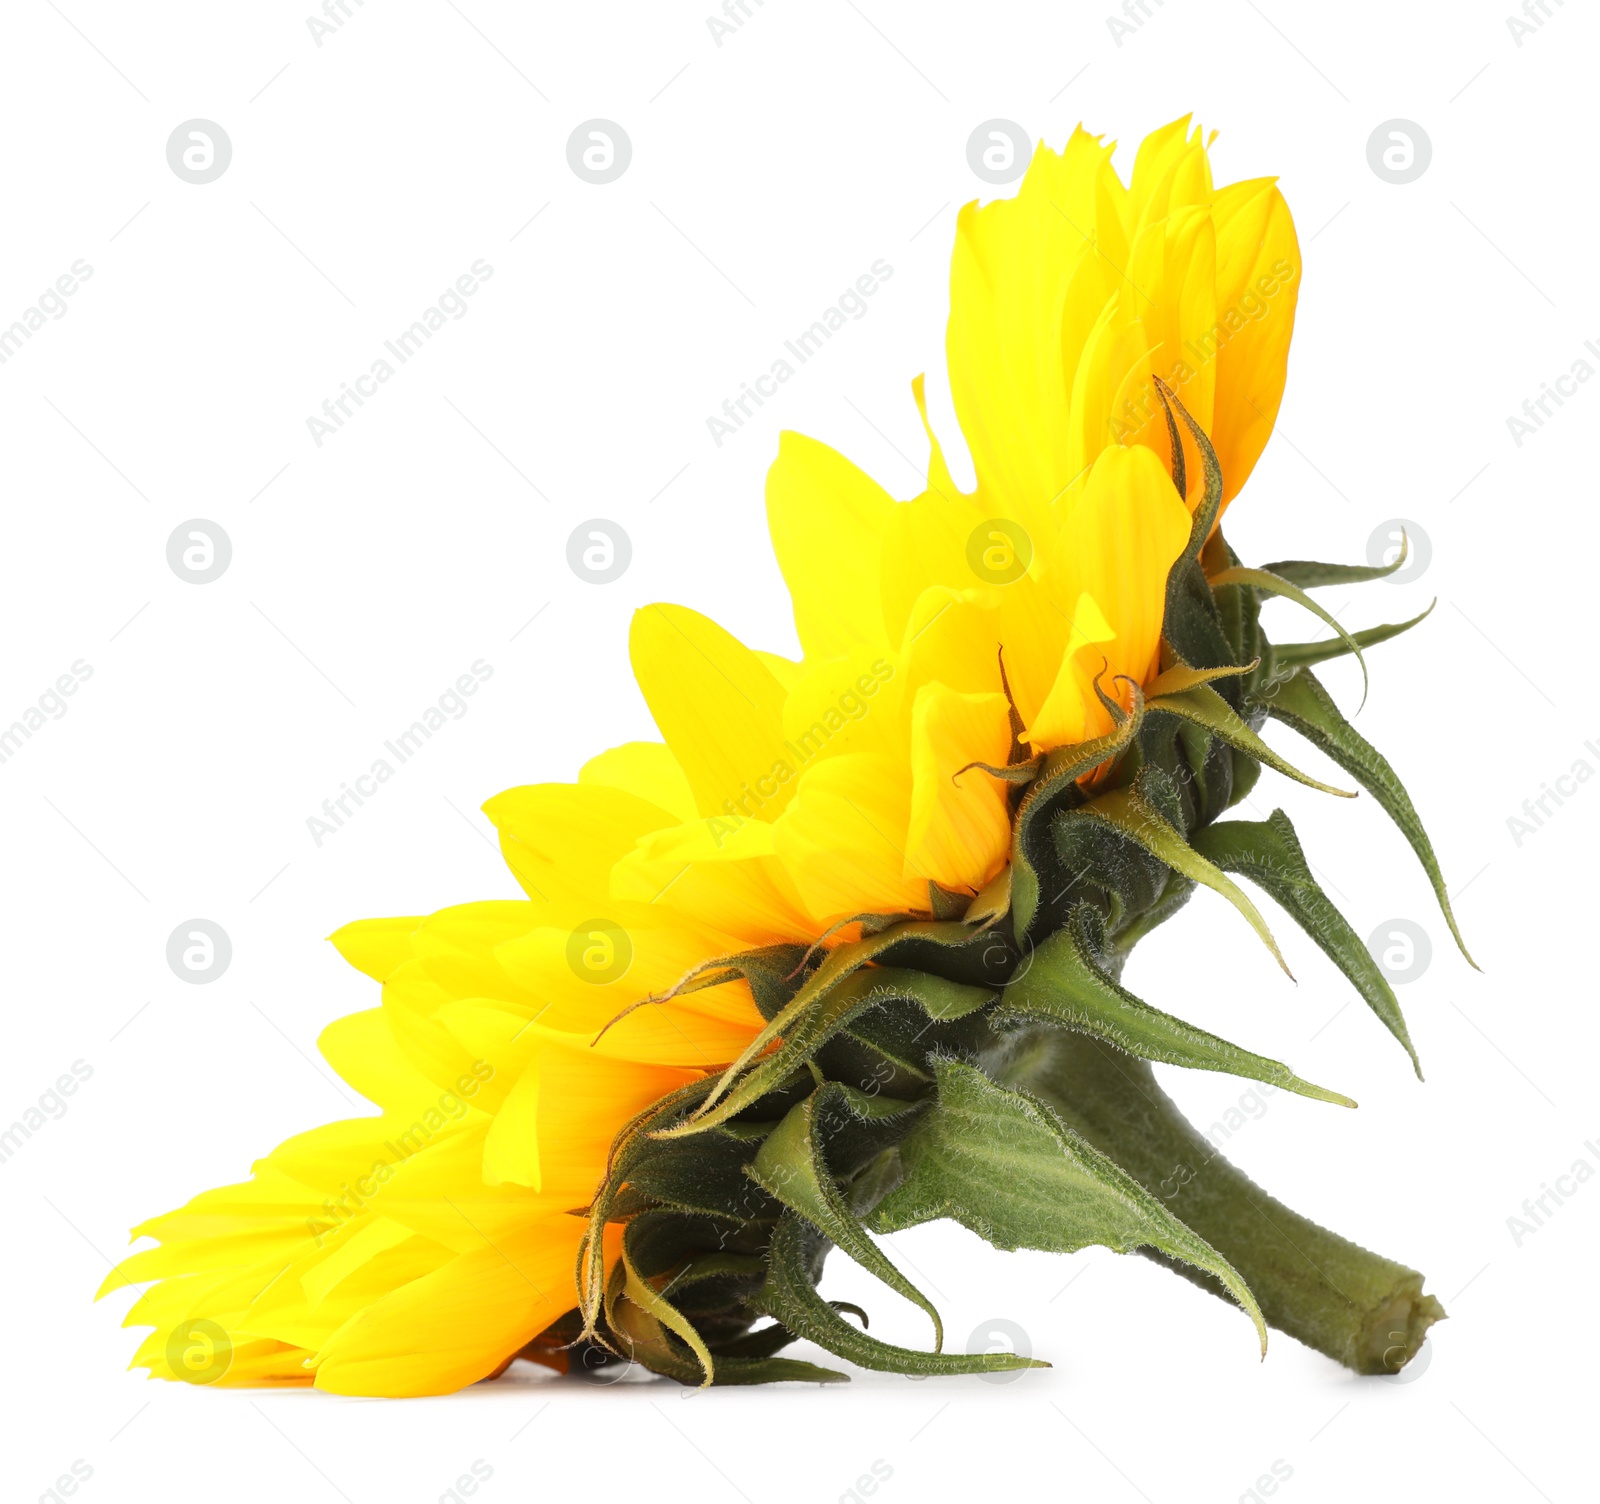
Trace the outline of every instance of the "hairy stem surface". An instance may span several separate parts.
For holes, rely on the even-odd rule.
[[[1054,1108],[1067,1124],[1122,1167],[1216,1249],[1249,1284],[1269,1324],[1362,1374],[1395,1373],[1416,1354],[1430,1325],[1446,1316],[1436,1297],[1423,1293],[1421,1273],[1360,1247],[1285,1207],[1225,1160],[1159,1087],[1149,1064],[1085,1035],[1043,1029],[1020,1039],[994,1074],[1005,1086],[1026,1088]],[[1230,1300],[1215,1277],[1156,1253],[1151,1255],[1220,1297]]]

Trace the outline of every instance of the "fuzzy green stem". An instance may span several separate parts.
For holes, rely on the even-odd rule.
[[[1006,1085],[1024,1087],[1050,1104],[1068,1124],[1140,1182],[1228,1260],[1250,1286],[1269,1324],[1360,1373],[1395,1373],[1416,1354],[1429,1327],[1446,1314],[1436,1298],[1423,1292],[1422,1274],[1362,1248],[1281,1205],[1219,1155],[1160,1088],[1147,1062],[1124,1054],[1090,1037],[1051,1029],[1020,1036],[993,1074]],[[1214,1293],[1230,1300],[1214,1277],[1159,1255],[1151,1255]]]

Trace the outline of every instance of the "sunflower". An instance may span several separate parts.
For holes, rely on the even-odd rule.
[[[570,783],[510,789],[485,805],[522,897],[346,926],[332,942],[382,989],[381,1006],[332,1023],[318,1043],[333,1068],[380,1111],[291,1138],[255,1166],[253,1176],[133,1229],[160,1242],[120,1264],[103,1289],[153,1279],[126,1321],[155,1328],[133,1361],[159,1377],[397,1396],[446,1392],[498,1372],[518,1354],[556,1366],[625,1357],[693,1383],[839,1377],[776,1352],[799,1335],[866,1366],[935,1373],[1021,1365],[1024,1358],[944,1353],[938,1315],[865,1234],[953,1215],[1001,1246],[1151,1250],[1268,1319],[1355,1367],[1410,1357],[1439,1310],[1415,1274],[1294,1217],[1212,1155],[1196,1170],[1195,1137],[1148,1076],[1147,1060],[1243,1074],[1329,1101],[1348,1100],[1137,1000],[1118,981],[1127,949],[1204,885],[1224,894],[1271,944],[1262,916],[1226,872],[1252,877],[1331,953],[1409,1051],[1394,995],[1311,879],[1288,820],[1218,822],[1265,764],[1308,783],[1256,734],[1270,714],[1316,740],[1396,817],[1443,894],[1428,841],[1392,771],[1334,710],[1310,665],[1402,629],[1273,647],[1256,619],[1264,595],[1312,603],[1306,589],[1377,573],[1308,564],[1246,570],[1222,541],[1220,518],[1258,459],[1281,401],[1301,265],[1291,215],[1270,179],[1214,188],[1205,142],[1183,119],[1147,137],[1124,187],[1104,143],[1078,130],[1060,154],[1041,146],[1015,198],[960,212],[947,345],[951,394],[977,477],[971,494],[955,485],[913,382],[930,443],[927,489],[903,502],[820,442],[784,433],[767,485],[768,521],[803,651],[799,661],[751,649],[695,610],[655,604],[633,620],[631,666],[663,740],[603,752]],[[931,1316],[936,1352],[892,1348],[856,1330],[815,1289],[828,1247],[838,1246]],[[1266,1204],[1281,1235],[1338,1273],[1337,1300],[1243,1211]]]

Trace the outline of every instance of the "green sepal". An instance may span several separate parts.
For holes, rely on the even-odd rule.
[[[607,1312],[608,1322],[616,1328],[616,1293],[626,1298],[662,1327],[674,1334],[689,1348],[702,1372],[701,1386],[709,1385],[713,1379],[714,1361],[696,1327],[639,1272],[634,1259],[632,1245],[644,1219],[629,1223],[623,1234],[621,1258],[617,1267],[622,1273],[620,1292],[616,1292],[616,1281],[612,1280],[613,1290]]]
[[[793,995],[798,984],[795,979],[804,968],[809,953],[805,947],[792,944],[781,944],[731,955],[713,958],[697,965],[670,988],[639,1000],[620,1011],[599,1030],[593,1042],[597,1044],[606,1032],[638,1009],[664,1004],[676,998],[742,978],[749,984],[756,1007],[768,1019],[783,1007]]]
[[[1316,616],[1335,631],[1347,651],[1353,652],[1360,664],[1363,680],[1363,705],[1369,684],[1365,659],[1360,645],[1334,616],[1292,582],[1266,570],[1235,566],[1223,571],[1211,580],[1213,590],[1236,586],[1291,600]]]
[[[1232,662],[1232,652],[1223,618],[1209,585],[1201,561],[1221,511],[1224,487],[1220,464],[1208,436],[1167,385],[1156,378],[1157,392],[1169,416],[1169,434],[1175,431],[1170,421],[1174,409],[1190,434],[1201,457],[1204,476],[1204,491],[1193,513],[1189,538],[1183,551],[1168,572],[1162,632],[1186,663],[1220,665]]]
[[[620,1262],[614,1271],[606,1307],[613,1342],[605,1344],[622,1357],[693,1387],[712,1383],[719,1386],[793,1382],[834,1383],[849,1382],[846,1374],[801,1360],[771,1356],[775,1349],[795,1339],[781,1325],[752,1335],[761,1341],[738,1340],[709,1355],[712,1367],[707,1378],[693,1352],[669,1338],[668,1329],[651,1311],[635,1303],[626,1293],[627,1276]]]
[[[837,1082],[828,1082],[788,1113],[765,1141],[746,1173],[770,1195],[807,1220],[852,1259],[924,1312],[933,1323],[936,1350],[943,1349],[943,1324],[935,1306],[910,1283],[871,1240],[837,1189],[817,1136],[827,1113],[843,1111],[868,1122],[908,1116],[922,1109],[925,1103],[907,1103],[879,1096],[869,1096]]]
[[[1180,694],[1199,685],[1206,685],[1219,681],[1248,675],[1258,666],[1259,660],[1240,665],[1229,665],[1200,669],[1176,659],[1144,688],[1147,700],[1162,696]]]
[[[1228,899],[1262,939],[1287,975],[1294,979],[1265,921],[1249,898],[1218,868],[1198,853],[1148,798],[1139,785],[1110,791],[1064,817],[1069,820],[1096,819],[1131,839],[1159,861],[1190,880],[1202,884]]]
[[[805,1223],[793,1213],[786,1213],[773,1232],[766,1285],[752,1303],[782,1323],[788,1330],[861,1367],[873,1370],[915,1375],[943,1375],[992,1372],[1050,1365],[1012,1353],[929,1353],[891,1345],[874,1338],[845,1320],[834,1303],[825,1300],[815,1289],[809,1243],[811,1238]]]
[[[1158,396],[1168,416],[1170,437],[1177,439],[1177,431],[1170,421],[1174,408],[1188,430],[1201,456],[1204,479],[1203,494],[1192,515],[1191,532],[1183,552],[1173,566],[1174,571],[1198,562],[1220,514],[1224,489],[1224,481],[1219,461],[1209,437],[1168,385],[1158,377],[1155,381]],[[1183,457],[1180,443],[1175,453],[1179,465]],[[1180,492],[1186,497],[1186,477]],[[1175,479],[1180,471],[1174,466]]]
[[[897,921],[861,940],[842,943],[833,948],[780,1009],[766,1014],[768,1022],[708,1090],[701,1112],[709,1111],[740,1077],[742,1072],[774,1043],[791,1032],[800,1018],[838,982],[898,943],[914,937],[937,946],[958,946],[971,939],[973,932],[961,922]],[[722,963],[732,971],[742,971],[746,957],[733,957]]]
[[[952,774],[952,783],[956,782],[966,773],[972,770],[978,770],[1005,783],[1016,785],[1024,785],[1032,781],[1038,774],[1044,762],[1043,756],[1002,766],[978,761],[971,762]]]
[[[1127,748],[1135,736],[1143,716],[1143,697],[1136,687],[1133,711],[1108,734],[1087,743],[1051,752],[1039,777],[1028,787],[1015,815],[1012,849],[1011,907],[1013,932],[1020,945],[1039,910],[1041,891],[1041,838],[1051,816],[1067,798],[1082,797],[1076,781]]]
[[[1409,796],[1388,761],[1344,718],[1326,689],[1309,669],[1300,669],[1293,677],[1263,688],[1259,700],[1267,712],[1307,738],[1368,790],[1400,829],[1426,871],[1443,914],[1463,956],[1477,969],[1461,935],[1434,850]]]
[[[652,1146],[646,1135],[649,1129],[675,1120],[702,1100],[713,1084],[709,1078],[685,1084],[634,1116],[615,1136],[603,1179],[586,1214],[588,1226],[576,1255],[576,1280],[583,1320],[582,1337],[593,1338],[597,1335],[597,1325],[608,1291],[604,1280],[603,1232],[632,1169]]]
[[[1244,876],[1268,893],[1339,967],[1379,1019],[1408,1052],[1419,1080],[1423,1074],[1398,1001],[1376,960],[1314,878],[1288,816],[1279,808],[1265,822],[1223,821],[1198,832],[1192,837],[1193,845],[1220,868]]]
[[[971,890],[956,890],[947,888],[930,878],[927,883],[930,911],[934,920],[940,922],[963,920],[973,897]]]
[[[1131,1055],[1188,1068],[1223,1072],[1263,1082],[1319,1100],[1354,1108],[1352,1099],[1302,1080],[1284,1064],[1257,1055],[1148,1005],[1115,982],[1099,961],[1104,949],[1104,925],[1097,911],[1086,903],[1075,907],[1064,926],[1036,949],[1027,968],[1004,991],[996,1028],[1029,1020],[1044,1020],[1097,1036]]]
[[[1012,867],[1008,864],[974,896],[964,916],[965,922],[985,928],[997,922],[1010,911]]]
[[[672,1126],[654,1130],[651,1136],[661,1141],[682,1138],[716,1128],[779,1086],[854,1018],[893,998],[907,998],[919,1004],[933,1021],[958,1019],[984,1006],[996,997],[994,990],[969,986],[916,970],[875,966],[853,971],[815,999],[810,1007],[791,1018],[776,1050],[756,1062],[719,1100],[708,1099],[697,1114]]]
[[[971,1065],[948,1059],[938,1061],[939,1099],[899,1148],[906,1179],[881,1202],[867,1225],[879,1232],[893,1232],[939,1218],[954,1218],[998,1248],[1072,1252],[1095,1243],[1121,1253],[1148,1246],[1215,1276],[1254,1321],[1264,1354],[1267,1329],[1255,1299],[1233,1267],[1121,1168],[1063,1123],[1052,1109],[1029,1092],[1001,1087]]]
[[[754,1147],[746,1134],[733,1132],[729,1124],[690,1143],[679,1141],[664,1143],[644,1139],[639,1145],[640,1152],[630,1155],[626,1169],[627,1184],[610,1211],[611,1221],[628,1216],[641,1198],[687,1213],[747,1220],[767,1210],[743,1173]]]
[[[1264,742],[1211,685],[1202,682],[1177,692],[1152,695],[1146,701],[1147,713],[1162,711],[1178,716],[1197,725],[1223,742],[1296,781],[1323,792],[1346,798],[1356,797],[1354,792],[1326,784],[1296,768]]]
[[[1344,641],[1330,640],[1274,644],[1271,650],[1273,666],[1295,668],[1309,666],[1343,656],[1351,650]],[[1394,638],[1419,624],[1431,614],[1437,604],[1436,599],[1420,614],[1404,622],[1382,624],[1349,633],[1350,639],[1364,649]]]
[[[803,1382],[833,1384],[849,1382],[849,1374],[794,1358],[776,1357],[757,1360],[719,1357],[714,1359],[715,1365],[713,1383],[718,1386],[731,1385],[751,1385],[784,1382]]]
[[[1296,560],[1275,562],[1264,566],[1265,570],[1304,589],[1309,589],[1337,585],[1353,585],[1391,576],[1404,565],[1409,555],[1409,540],[1402,528],[1402,546],[1395,560],[1384,566],[1354,566]]]

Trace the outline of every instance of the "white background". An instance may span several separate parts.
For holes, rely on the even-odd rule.
[[[1595,1182],[1517,1246],[1506,1220],[1600,1138],[1590,929],[1600,785],[1582,790],[1518,846],[1506,819],[1600,740],[1600,716],[1578,661],[1592,658],[1596,390],[1585,388],[1519,448],[1505,420],[1600,338],[1593,269],[1593,14],[1569,4],[1517,46],[1500,5],[1169,1],[1118,45],[1099,6],[769,0],[717,47],[701,0],[526,7],[499,0],[371,0],[317,47],[300,5],[16,0],[5,8],[3,324],[82,258],[94,274],[0,372],[5,546],[0,721],[8,724],[81,658],[94,675],[1,770],[8,995],[0,1119],[17,1117],[79,1059],[94,1075],[0,1171],[5,1210],[5,1498],[33,1501],[79,1458],[94,1469],[84,1499],[436,1500],[479,1458],[491,1501],[578,1486],[700,1500],[837,1500],[879,1459],[887,1501],[1035,1493],[1102,1500],[1238,1500],[1280,1459],[1288,1498],[1592,1498]],[[1344,808],[1266,775],[1255,805],[1282,801],[1361,934],[1405,917],[1432,937],[1432,965],[1401,991],[1428,1083],[1287,920],[1276,924],[1300,985],[1284,980],[1231,911],[1203,895],[1136,958],[1129,981],[1144,996],[1360,1099],[1358,1114],[1278,1095],[1227,1152],[1294,1207],[1423,1270],[1451,1313],[1405,1382],[1359,1379],[1278,1334],[1263,1365],[1241,1315],[1139,1258],[1000,1254],[948,1225],[901,1235],[894,1251],[939,1302],[955,1340],[994,1317],[1018,1322],[1056,1367],[1009,1384],[857,1375],[852,1386],[684,1394],[668,1382],[595,1388],[526,1371],[447,1399],[392,1403],[152,1384],[123,1370],[136,1338],[89,1298],[135,1221],[230,1179],[289,1132],[358,1109],[314,1056],[321,1026],[377,996],[320,938],[346,920],[515,893],[476,806],[506,785],[570,777],[594,750],[651,731],[624,653],[630,612],[655,598],[692,603],[753,644],[793,653],[793,626],[764,534],[762,480],[783,426],[829,440],[905,497],[925,454],[907,383],[927,369],[939,419],[948,252],[958,205],[985,192],[965,153],[975,126],[1001,116],[1058,145],[1079,120],[1126,143],[1188,109],[1215,128],[1218,180],[1279,173],[1305,246],[1305,274],[1283,423],[1228,524],[1244,557],[1361,559],[1378,524],[1408,517],[1433,544],[1421,579],[1327,597],[1356,626],[1440,605],[1424,628],[1372,654],[1373,690],[1359,723],[1405,776],[1432,831],[1483,975],[1455,955],[1417,865],[1369,798]],[[868,309],[720,449],[704,422],[879,257],[895,269]],[[319,849],[305,820],[480,657],[494,676],[427,749]],[[426,349],[320,449],[304,421],[480,257],[494,275]],[[232,967],[211,986],[185,986],[165,964],[167,935],[198,915],[232,936]],[[635,557],[616,584],[584,584],[566,566],[567,534],[593,516],[622,524]],[[635,155],[619,181],[594,187],[567,167],[567,136],[592,116],[622,123]],[[213,184],[181,182],[164,155],[173,127],[199,116],[223,125],[235,155]],[[234,546],[226,575],[195,587],[167,567],[167,535],[192,517],[219,523]],[[1396,187],[1368,168],[1367,137],[1394,116],[1420,122],[1434,145],[1428,172]],[[921,1318],[836,1260],[826,1289],[869,1303],[890,1340],[922,1342]],[[1247,1082],[1165,1074],[1203,1124],[1237,1101]],[[1360,686],[1342,665],[1327,677],[1352,711]]]

